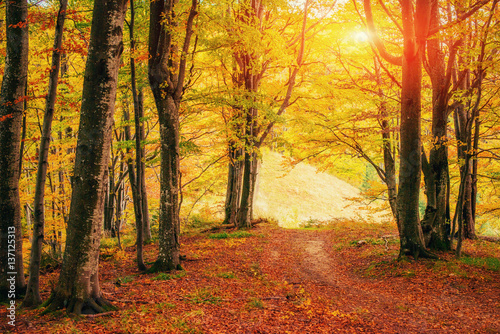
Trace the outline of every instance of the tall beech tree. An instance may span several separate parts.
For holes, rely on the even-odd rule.
[[[109,160],[118,73],[123,46],[122,41],[123,27],[128,0],[95,0],[94,5],[90,41],[83,86],[81,111],[74,170],[72,181],[73,189],[67,231],[66,247],[58,283],[49,300],[47,311],[55,310],[66,307],[68,312],[81,314],[102,312],[108,304],[103,297],[100,289],[98,272],[99,248],[102,230],[105,179],[105,173]]]
[[[389,53],[381,39],[377,36],[372,13],[370,0],[364,0],[364,6],[367,23],[373,41],[381,56],[387,61],[393,64],[402,66],[401,114],[400,137],[400,151],[399,188],[397,198],[397,220],[400,233],[400,255],[411,255],[415,257],[436,257],[426,249],[421,228],[419,214],[419,197],[421,174],[421,101],[422,79],[422,60],[429,28],[432,0],[416,0],[415,7],[412,0],[403,0],[399,3],[401,7],[403,42],[403,56],[395,56]]]
[[[421,223],[427,246],[432,249],[449,250],[451,246],[449,237],[450,225],[449,183],[447,135],[448,117],[448,105],[450,97],[451,75],[457,49],[460,42],[451,45],[447,65],[445,59],[446,54],[443,48],[443,42],[438,38],[430,38],[427,42],[427,71],[431,80],[432,88],[432,143],[428,162],[424,151],[422,151],[422,169],[424,176],[426,191],[427,204],[424,216]],[[441,21],[439,6],[439,1],[432,1],[429,26],[431,30],[439,28]]]
[[[178,26],[177,0],[159,0],[150,2],[149,60],[148,67],[149,80],[159,117],[161,150],[160,193],[159,228],[159,254],[157,260],[151,269],[153,271],[168,271],[180,268],[180,251],[179,236],[180,230],[179,207],[180,176],[179,165],[180,156],[179,147],[179,110],[184,90],[187,60],[193,29],[194,20],[197,14],[197,0],[192,0],[185,26],[185,33],[182,47],[179,46],[178,36],[174,32]]]
[[[66,18],[66,13],[68,2],[67,0],[61,0],[56,22],[54,42],[52,57],[51,71],[49,77],[49,85],[46,102],[42,133],[40,144],[34,205],[34,211],[33,234],[31,254],[29,272],[30,274],[25,298],[23,302],[24,306],[37,306],[42,303],[39,290],[39,277],[41,256],[44,238],[45,219],[44,204],[44,200],[45,186],[47,174],[49,148],[51,135],[52,123],[54,113],[61,59],[64,22]]]
[[[5,1],[6,11],[6,33],[7,41],[5,66],[0,95],[0,224],[0,300],[6,299],[11,283],[7,280],[15,276],[15,291],[17,296],[23,294],[26,287],[23,265],[21,227],[21,212],[19,188],[20,166],[20,151],[21,125],[23,118],[25,92],[26,88],[28,65],[28,12],[26,0]]]

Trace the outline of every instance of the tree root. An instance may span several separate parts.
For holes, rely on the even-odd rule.
[[[27,289],[25,297],[22,303],[22,307],[25,308],[35,308],[41,305],[42,301],[39,293],[38,288],[34,288],[32,287],[28,289]]]
[[[162,261],[158,260],[154,262],[154,264],[145,272],[148,273],[169,272],[171,272],[177,270],[183,270],[183,269],[180,263],[176,265],[176,264],[170,262],[166,263]]]
[[[422,247],[417,247],[415,246],[411,248],[413,249],[402,249],[401,248],[399,257],[413,256],[416,261],[420,256],[420,258],[433,259],[439,259],[439,257],[435,254]]]
[[[118,309],[106,300],[100,297],[96,298],[87,298],[84,300],[80,298],[70,298],[69,300],[58,296],[52,295],[49,299],[44,305],[47,305],[46,309],[42,313],[42,315],[56,311],[65,308],[67,313],[79,315],[83,315],[104,313],[111,310],[115,310]]]

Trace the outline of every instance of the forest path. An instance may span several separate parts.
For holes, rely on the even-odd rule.
[[[497,332],[500,328],[500,321],[496,320],[498,312],[488,301],[488,296],[466,295],[462,295],[460,290],[465,288],[459,284],[454,284],[450,279],[450,284],[443,286],[440,282],[424,281],[420,279],[412,279],[412,275],[386,278],[363,277],[361,268],[353,268],[349,252],[363,252],[362,247],[351,246],[348,252],[341,250],[335,250],[335,232],[327,230],[289,230],[281,229],[268,246],[270,261],[266,267],[274,276],[279,275],[284,280],[294,285],[298,290],[303,289],[313,303],[320,303],[335,309],[335,313],[340,317],[359,319],[377,333],[432,333],[475,332]]]

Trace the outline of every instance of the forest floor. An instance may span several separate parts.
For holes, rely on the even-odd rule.
[[[215,230],[185,235],[181,237],[184,270],[168,274],[140,274],[134,266],[135,248],[129,247],[124,250],[104,248],[101,254],[101,287],[104,294],[118,309],[101,315],[76,317],[68,316],[62,311],[42,316],[40,310],[18,310],[14,332],[27,333],[500,333],[500,245],[483,241],[466,242],[464,246],[465,257],[458,261],[450,254],[439,254],[442,260],[397,260],[398,242],[393,225],[361,223],[342,221],[320,228],[284,229],[263,221],[250,231]],[[58,272],[54,271],[42,276],[44,300],[48,297],[51,287],[55,285]],[[148,244],[145,255],[147,261],[155,261],[158,247]],[[0,317],[6,320],[5,307],[1,307]],[[4,324],[2,319],[0,332],[8,331]]]

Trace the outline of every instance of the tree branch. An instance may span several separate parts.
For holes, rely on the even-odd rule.
[[[378,37],[374,23],[373,18],[372,10],[370,0],[363,0],[365,13],[367,24],[371,39],[382,57],[383,58],[390,63],[398,66],[402,66],[402,56],[395,56],[389,53],[386,49],[382,40]]]

